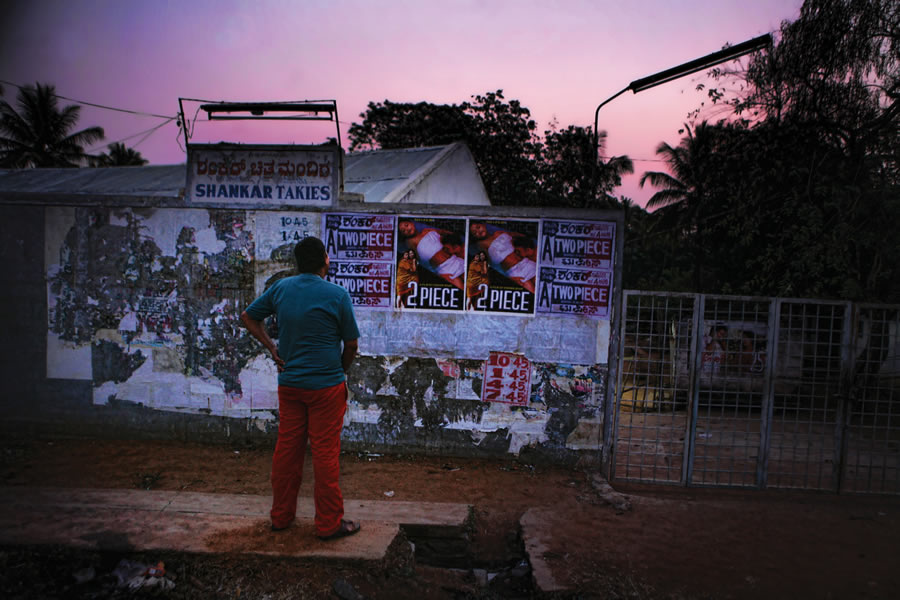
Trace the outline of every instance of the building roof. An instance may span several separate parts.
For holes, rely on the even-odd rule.
[[[0,193],[111,195],[174,198],[183,197],[187,166],[183,164],[134,167],[33,169],[7,170],[0,169]],[[377,150],[347,154],[345,158],[344,184],[345,192],[363,194],[366,202],[387,203],[408,201],[418,186],[432,174],[443,167],[459,170],[462,164],[463,175],[469,179],[478,178],[477,169],[466,146],[460,142],[449,145],[409,149]],[[489,204],[484,193],[484,201],[473,200],[472,204]]]
[[[346,192],[363,194],[366,202],[396,202],[403,198],[420,181],[443,161],[462,144],[453,144],[449,146],[442,146],[406,149],[378,150],[348,154],[345,160],[345,168],[344,183]]]
[[[85,168],[42,168],[11,170],[0,170],[0,192],[12,192],[42,194],[129,195],[140,196],[177,197],[182,196],[186,177],[186,166],[182,165],[158,165],[133,167]]]

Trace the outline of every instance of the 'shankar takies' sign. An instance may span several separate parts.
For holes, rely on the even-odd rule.
[[[187,202],[203,202],[331,207],[339,190],[339,161],[335,150],[310,147],[286,146],[256,146],[225,144],[189,144],[188,149],[186,192]]]

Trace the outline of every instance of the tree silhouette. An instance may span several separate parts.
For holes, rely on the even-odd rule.
[[[80,114],[80,106],[70,105],[60,108],[54,86],[37,83],[33,86],[25,86],[19,89],[16,102],[18,110],[5,101],[0,101],[0,168],[60,167],[78,167],[89,159],[84,147],[103,139],[105,133],[101,127],[90,127],[73,133]]]
[[[713,182],[717,183],[722,174],[718,168],[717,154],[722,136],[722,128],[704,121],[692,128],[685,123],[686,134],[677,147],[662,142],[655,152],[665,160],[671,173],[655,171],[645,172],[640,179],[641,186],[648,182],[659,190],[647,202],[647,209],[659,209],[656,217],[662,227],[671,231],[677,244],[685,240],[693,246],[694,264],[694,284],[699,292],[703,286],[702,275],[704,262],[703,217],[711,207],[710,187]]]
[[[595,156],[590,128],[572,126],[560,131],[546,131],[544,141],[535,132],[536,126],[529,109],[514,99],[507,101],[500,90],[474,96],[462,104],[439,105],[423,102],[417,103],[369,102],[366,112],[359,114],[363,122],[352,124],[349,130],[350,150],[404,148],[449,144],[458,141],[464,142],[471,151],[491,201],[494,205],[548,205],[590,208],[608,208],[616,204],[611,192],[620,185],[622,174],[634,172],[632,162],[626,157],[614,157],[596,164],[597,186],[593,181]],[[606,134],[601,132],[601,146]]]
[[[595,158],[598,153],[594,148],[592,128],[571,125],[563,130],[550,130],[545,132],[543,150],[540,163],[541,189],[547,205],[561,205],[582,208],[617,208],[617,201],[612,193],[621,183],[621,176],[634,171],[633,162],[626,156],[612,156],[605,162]],[[598,138],[599,152],[601,155],[607,135],[606,131],[600,131]]]
[[[739,147],[740,179],[731,188],[732,208],[723,223],[731,229],[729,251],[739,244],[748,249],[742,265],[750,277],[741,292],[893,302],[900,300],[900,246],[896,242],[896,227],[900,220],[900,7],[895,0],[804,0],[798,20],[782,23],[778,44],[769,52],[753,57],[745,69],[721,74],[735,94],[724,96],[739,116],[752,124]]]
[[[148,163],[147,159],[143,158],[139,151],[127,147],[123,144],[116,142],[108,145],[109,153],[102,153],[96,157],[90,159],[91,166],[98,167],[137,166],[142,166]]]
[[[530,111],[517,100],[506,101],[501,90],[471,97],[471,101],[449,105],[436,105],[424,102],[417,103],[369,102],[366,113],[361,113],[362,123],[353,123],[349,129],[350,149],[403,148],[443,145],[458,141],[464,142],[471,151],[491,201],[498,205],[532,205],[538,202],[537,184],[537,160],[540,154],[540,142],[534,132],[536,124],[530,117]]]

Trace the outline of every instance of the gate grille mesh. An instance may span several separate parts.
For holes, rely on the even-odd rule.
[[[618,383],[618,431],[614,466],[615,476],[624,479],[677,483],[681,481],[684,458],[684,438],[687,427],[687,415],[684,409],[688,400],[688,387],[677,382],[674,347],[680,340],[687,344],[691,334],[691,321],[695,299],[691,296],[663,295],[629,295],[628,295]]]
[[[843,478],[844,489],[857,492],[900,493],[900,310],[893,308],[863,306],[860,311],[856,351],[854,357],[853,386],[850,393],[851,407],[848,421],[846,458],[844,463]]]
[[[614,479],[689,485],[802,489],[900,494],[900,307],[861,305],[823,301],[709,296],[689,294],[625,291],[617,386],[611,475]]]
[[[767,344],[769,305],[767,301],[726,298],[707,298],[704,305],[698,384],[691,483],[700,485],[757,486],[762,414],[765,364],[764,355]]]
[[[768,462],[767,485],[771,487],[837,490],[838,438],[838,414],[840,393],[842,338],[847,305],[784,301],[781,305],[778,334],[772,414],[772,428]]]

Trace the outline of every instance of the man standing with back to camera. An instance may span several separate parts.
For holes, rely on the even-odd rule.
[[[299,275],[278,280],[241,314],[241,320],[250,333],[266,347],[278,367],[279,429],[272,467],[273,506],[270,513],[272,529],[278,531],[288,528],[295,518],[307,441],[311,448],[314,474],[315,531],[320,540],[329,540],[356,534],[360,529],[360,523],[343,519],[343,500],[339,485],[340,438],[347,397],[345,374],[357,353],[359,332],[348,291],[325,280],[331,262],[321,240],[308,236],[295,246],[294,253]],[[278,348],[265,330],[263,319],[276,314],[279,334]]]

